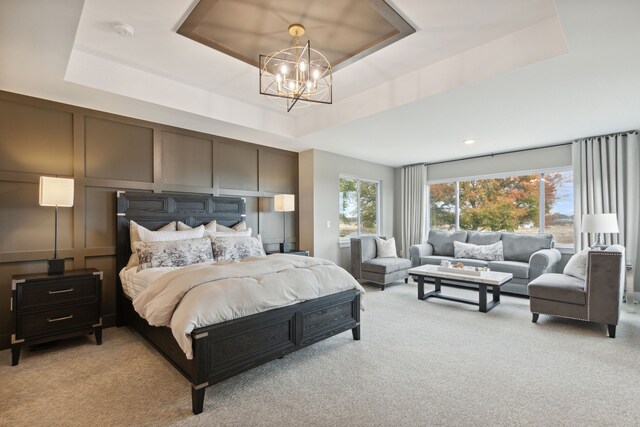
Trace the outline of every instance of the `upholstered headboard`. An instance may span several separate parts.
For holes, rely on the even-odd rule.
[[[204,195],[177,193],[161,193],[118,191],[116,195],[116,251],[117,275],[127,263],[131,254],[129,231],[129,221],[131,220],[151,230],[155,230],[172,221],[180,221],[192,227],[215,220],[222,225],[231,226],[245,219],[245,199],[237,197],[217,197],[209,195]],[[122,292],[122,286],[118,276],[117,281],[117,287],[118,297]]]

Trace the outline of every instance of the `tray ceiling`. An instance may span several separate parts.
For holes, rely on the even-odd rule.
[[[177,33],[257,67],[259,55],[277,51],[294,44],[287,30],[290,24],[299,23],[305,27],[307,33],[298,41],[301,46],[311,39],[312,47],[322,52],[335,69],[368,55],[414,32],[414,28],[383,0],[325,0],[321,1],[281,0],[200,0],[180,27]]]

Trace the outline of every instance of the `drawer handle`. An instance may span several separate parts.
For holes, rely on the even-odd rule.
[[[46,320],[50,323],[65,320],[71,319],[73,318],[73,314],[71,314],[71,315],[63,317],[52,319],[48,319]]]
[[[67,289],[55,291],[48,291],[48,295],[49,293],[50,295],[63,293],[72,292],[74,291],[74,288],[69,288]]]

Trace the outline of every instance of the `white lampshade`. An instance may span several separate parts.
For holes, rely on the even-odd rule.
[[[39,202],[40,206],[50,206],[69,207],[73,206],[74,198],[74,180],[69,178],[59,178],[55,177],[41,176],[40,179]]]
[[[584,233],[619,233],[617,218],[616,214],[583,214],[581,230]]]
[[[278,212],[286,212],[295,211],[295,195],[291,194],[280,194],[274,196],[274,210]]]

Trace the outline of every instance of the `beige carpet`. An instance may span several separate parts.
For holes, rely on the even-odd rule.
[[[192,416],[189,385],[177,371],[130,329],[122,328],[105,329],[103,346],[97,347],[89,336],[67,341],[49,350],[30,352],[24,348],[19,367],[10,367],[10,351],[0,351],[0,425],[138,425],[321,426],[474,425],[640,425],[640,315],[623,313],[616,340],[607,338],[605,326],[541,316],[539,324],[531,324],[527,300],[505,297],[502,304],[486,315],[477,312],[473,307],[439,300],[417,301],[415,285],[390,286],[383,292],[368,286],[361,341],[355,343],[348,332],[208,388],[203,415]],[[474,297],[471,291],[454,290],[458,293]]]

